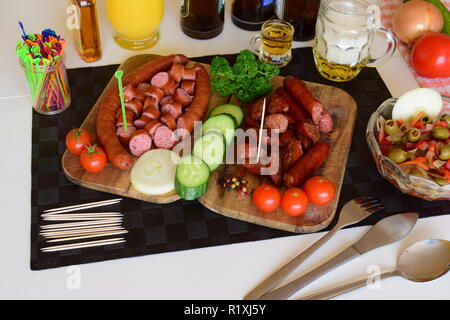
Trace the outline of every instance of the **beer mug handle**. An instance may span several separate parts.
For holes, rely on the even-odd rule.
[[[259,56],[261,52],[261,47],[262,39],[261,34],[257,34],[251,38],[250,43],[251,49],[255,54]]]
[[[396,43],[395,38],[392,34],[391,32],[386,29],[382,28],[378,28],[373,31],[375,33],[381,34],[384,38],[385,38],[387,43],[387,47],[385,53],[383,54],[379,57],[374,59],[370,58],[366,66],[371,67],[376,67],[381,65],[387,61],[393,54],[396,49]]]

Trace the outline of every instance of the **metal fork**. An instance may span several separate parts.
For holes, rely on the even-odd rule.
[[[298,255],[289,262],[276,271],[244,297],[244,300],[255,300],[260,298],[272,289],[290,274],[295,269],[331,238],[341,229],[346,226],[354,224],[364,219],[373,213],[382,209],[382,205],[375,197],[359,197],[346,203],[340,212],[339,219],[335,226],[321,238],[304,251]]]

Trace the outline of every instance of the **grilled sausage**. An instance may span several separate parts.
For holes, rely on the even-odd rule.
[[[285,98],[281,95],[276,92],[274,92],[269,96],[268,101],[267,109],[269,113],[287,113],[289,110],[289,105]]]
[[[100,142],[107,154],[109,161],[116,167],[120,169],[130,169],[135,160],[122,145],[116,133],[116,112],[120,105],[120,101],[117,84],[113,84],[104,94],[97,113],[96,122],[96,129]],[[169,69],[175,61],[184,65],[189,61],[185,55],[172,55],[149,62],[123,77],[123,83],[125,86],[129,84],[136,86],[141,83],[146,81],[160,71]]]
[[[282,166],[284,170],[286,170],[290,168],[303,154],[302,146],[300,141],[295,139],[294,138],[287,146],[283,153],[282,160]]]
[[[321,141],[316,144],[293,165],[288,171],[284,173],[283,178],[284,182],[287,187],[298,187],[309,177],[321,166],[328,156],[330,150],[330,146],[326,143]]]
[[[323,110],[323,105],[310,91],[301,80],[295,77],[291,76],[287,76],[284,80],[284,86],[286,89],[301,106],[311,117],[315,125],[319,125]]]

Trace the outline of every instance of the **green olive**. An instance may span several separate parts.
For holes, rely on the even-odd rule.
[[[427,124],[427,123],[431,123],[432,121],[432,120],[428,115],[424,114],[420,119],[422,121]]]
[[[413,142],[418,141],[420,137],[420,130],[415,128],[409,130],[407,135],[408,139],[408,141]]]
[[[409,174],[414,176],[423,177],[423,175],[421,171],[416,168],[415,168],[411,170]]]
[[[447,129],[449,128],[441,127],[434,127],[432,131],[432,133],[433,137],[440,140],[444,140],[450,137],[450,131]]]
[[[441,121],[445,121],[450,122],[450,115],[448,114],[443,114],[440,118]]]
[[[407,154],[404,150],[400,149],[392,149],[389,153],[388,157],[393,161],[396,163],[400,163],[405,161],[407,158]]]
[[[450,158],[450,145],[445,145],[441,147],[439,151],[439,158],[442,160],[449,160]]]
[[[398,125],[396,121],[392,120],[387,120],[384,127],[387,134],[390,135],[395,135],[398,131]]]
[[[435,182],[440,185],[445,185],[449,183],[446,179],[441,178],[438,178],[434,179]]]

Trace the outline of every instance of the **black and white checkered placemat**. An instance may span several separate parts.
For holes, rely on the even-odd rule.
[[[40,248],[46,245],[43,238],[39,236],[39,227],[42,222],[40,214],[44,209],[113,198],[117,196],[84,188],[69,182],[63,174],[60,161],[65,149],[65,137],[68,131],[82,123],[118,66],[112,66],[72,69],[68,71],[72,100],[70,108],[57,116],[43,116],[33,112],[32,149],[31,249],[31,269],[36,270],[143,255],[274,238],[292,235],[291,233],[265,227],[225,217],[205,208],[196,201],[180,201],[162,205],[126,198],[120,204],[103,208],[102,210],[119,210],[124,213],[124,226],[129,232],[126,236],[126,243],[108,246],[79,249],[50,253],[41,253]],[[365,68],[355,80],[345,83],[338,83],[327,81],[318,74],[313,63],[311,48],[294,49],[293,60],[287,67],[282,68],[281,75],[295,75],[304,80],[336,86],[348,92],[358,103],[358,115],[342,188],[338,209],[346,202],[358,196],[369,195],[378,196],[384,205],[385,209],[357,225],[373,224],[388,214],[405,211],[418,211],[421,217],[445,214],[450,211],[450,203],[446,201],[429,202],[402,194],[379,175],[371,157],[365,139],[365,130],[370,115],[390,94],[375,68]],[[210,64],[213,56],[191,59]],[[224,56],[233,61],[236,55]]]

